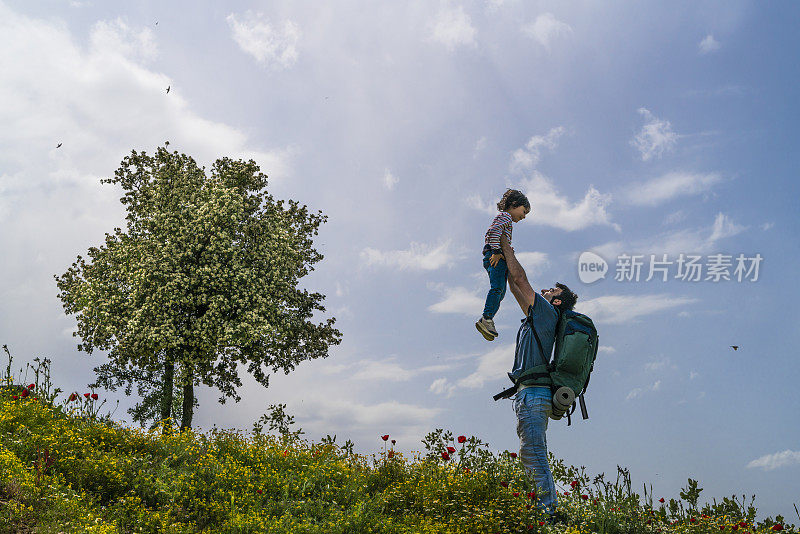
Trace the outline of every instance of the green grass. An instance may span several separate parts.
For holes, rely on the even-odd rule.
[[[458,438],[438,428],[423,440],[423,450],[411,459],[391,450],[391,440],[378,456],[353,455],[351,443],[341,446],[330,438],[318,443],[291,437],[217,430],[166,434],[134,428],[97,416],[97,401],[80,396],[74,401],[58,400],[49,383],[32,388],[24,399],[20,389],[0,389],[0,533],[24,532],[169,533],[432,533],[557,532],[561,533],[732,532],[773,532],[774,525],[781,524],[784,532],[799,532],[780,517],[754,524],[756,508],[732,497],[697,508],[700,489],[691,478],[679,499],[655,503],[651,494],[632,492],[628,470],[619,467],[615,481],[589,475],[551,456],[551,465],[559,492],[560,509],[569,517],[567,524],[545,525],[519,460],[509,453],[494,454],[478,437]],[[448,445],[456,450],[448,459],[441,458]]]

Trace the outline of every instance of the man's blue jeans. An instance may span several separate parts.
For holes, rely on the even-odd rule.
[[[514,407],[518,422],[517,432],[520,439],[520,458],[529,477],[535,482],[537,501],[537,506],[543,509],[548,513],[553,513],[557,504],[557,495],[551,471],[548,463],[546,433],[549,417],[552,412],[552,399],[550,387],[528,387],[516,393],[514,401]]]
[[[507,266],[505,261],[502,257],[494,267],[490,265],[491,251],[487,250],[484,254],[483,265],[489,276],[490,284],[491,288],[487,295],[483,316],[489,319],[493,319],[498,310],[506,291],[507,275]]]

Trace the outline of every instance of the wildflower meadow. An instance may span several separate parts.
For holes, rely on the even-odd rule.
[[[421,450],[409,458],[396,450],[390,429],[376,429],[376,440],[384,446],[380,453],[369,456],[353,453],[353,442],[338,443],[329,435],[318,443],[306,440],[285,425],[270,425],[280,431],[268,435],[258,422],[251,431],[213,429],[209,431],[131,428],[101,413],[107,400],[94,391],[64,393],[51,383],[48,359],[36,359],[16,376],[11,372],[12,360],[9,350],[0,393],[0,533],[337,533],[731,533],[799,532],[781,516],[756,523],[754,500],[732,497],[699,506],[700,484],[691,478],[679,496],[656,496],[645,486],[641,495],[632,489],[629,471],[621,466],[611,480],[603,474],[594,477],[550,455],[550,460],[566,521],[550,525],[536,507],[537,495],[515,452],[494,453],[482,439],[436,428],[423,439]]]

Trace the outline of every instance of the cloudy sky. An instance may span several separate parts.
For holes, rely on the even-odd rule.
[[[800,498],[800,445],[797,338],[800,333],[794,266],[799,262],[796,66],[798,5],[738,1],[635,3],[484,1],[398,2],[129,2],[0,0],[0,339],[20,362],[38,356],[52,357],[57,385],[83,391],[104,355],[77,353],[73,318],[64,315],[53,278],[125,220],[119,191],[99,180],[111,176],[130,149],[152,152],[165,141],[206,165],[223,156],[254,158],[269,176],[272,194],[297,200],[330,216],[315,242],[325,258],[302,284],[327,296],[325,317],[335,316],[344,341],[326,359],[304,363],[290,376],[273,376],[269,390],[248,381],[240,404],[217,405],[217,391],[201,389],[196,425],[249,428],[270,403],[285,402],[311,440],[330,435],[353,440],[359,453],[377,452],[388,432],[408,454],[436,427],[477,436],[499,451],[519,448],[512,404],[490,398],[506,386],[521,312],[509,292],[496,319],[501,337],[489,344],[474,329],[489,285],[479,254],[496,202],[508,186],[525,191],[534,207],[531,215],[515,227],[513,244],[535,290],[562,280],[580,295],[577,309],[595,318],[602,344],[587,396],[588,421],[550,422],[549,448],[568,463],[612,476],[619,465],[631,468],[635,490],[647,481],[657,497],[676,498],[689,477],[700,480],[704,499],[755,493],[760,517],[791,512]],[[578,258],[590,250],[609,266],[605,277],[590,284],[579,278]],[[111,392],[121,419],[132,400]]]

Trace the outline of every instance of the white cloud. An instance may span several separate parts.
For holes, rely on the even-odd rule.
[[[522,190],[529,199],[533,199],[532,204],[532,212],[526,219],[535,224],[547,225],[569,231],[580,230],[595,225],[603,225],[610,226],[619,231],[619,226],[611,222],[610,217],[606,209],[611,202],[611,194],[602,194],[591,185],[580,202],[571,203],[567,198],[560,195],[551,182],[538,171],[534,171],[531,178],[522,181]]]
[[[621,241],[609,242],[590,249],[612,264],[620,254],[643,254],[647,256],[643,260],[649,260],[649,255],[654,253],[659,261],[664,253],[668,255],[668,260],[673,261],[681,254],[701,254],[715,252],[718,242],[726,238],[734,236],[744,231],[747,227],[737,224],[728,216],[722,213],[718,213],[712,225],[693,230],[683,230],[665,233],[646,239],[626,243]],[[646,279],[645,266],[642,270]]]
[[[459,389],[480,389],[488,382],[496,383],[503,388],[507,387],[507,374],[511,369],[515,347],[514,342],[497,346],[482,355],[478,356],[477,368],[467,376],[459,379],[454,383],[444,377],[434,380],[428,389],[433,393],[450,397]],[[467,359],[474,360],[476,356],[468,355]],[[465,359],[459,356],[459,360]]]
[[[446,394],[447,397],[451,397],[456,389],[456,386],[448,382],[447,378],[439,378],[430,385],[429,390],[435,394],[439,395]]]
[[[596,324],[620,324],[635,323],[642,317],[671,309],[684,307],[696,303],[699,299],[684,297],[674,297],[664,294],[656,294],[652,295],[608,295],[581,302],[576,305],[576,310],[591,317]]]
[[[783,451],[763,456],[752,461],[747,464],[747,468],[760,468],[766,471],[774,470],[779,468],[788,467],[800,464],[800,451],[793,451],[788,449]]]
[[[628,184],[622,198],[632,205],[647,206],[655,206],[679,196],[694,195],[708,191],[714,185],[720,182],[722,178],[718,173],[710,173],[706,174],[685,172],[671,172],[643,183]]]
[[[309,398],[298,411],[298,418],[302,420],[304,425],[308,423],[321,423],[326,428],[345,426],[349,429],[364,430],[373,430],[377,428],[386,428],[388,423],[395,429],[403,427],[426,426],[443,410],[439,408],[433,408],[401,403],[396,401],[372,404],[366,404],[344,399],[326,396],[322,397]]]
[[[759,227],[763,230],[766,231],[774,227],[774,222],[768,222],[763,224]]]
[[[399,182],[399,179],[393,175],[389,169],[387,168],[385,171],[383,179],[384,186],[389,190],[393,190],[395,185]]]
[[[558,139],[566,132],[564,127],[559,126],[551,129],[545,136],[534,136],[529,139],[524,148],[517,149],[512,155],[512,159],[510,164],[510,168],[513,172],[530,170],[539,163],[541,155],[542,148],[546,148],[553,151],[556,148]]]
[[[388,361],[361,361],[358,366],[358,370],[353,376],[354,379],[398,382],[407,381],[412,378],[413,373],[408,370],[404,369],[396,363]]]
[[[634,389],[630,391],[626,397],[626,401],[629,400],[635,399],[641,396],[643,391],[642,388],[634,388]]]
[[[453,366],[443,365],[431,366],[415,369],[407,369],[395,362],[393,358],[380,361],[370,360],[362,360],[352,365],[350,370],[355,370],[352,378],[361,380],[376,381],[386,381],[401,382],[410,380],[416,375],[427,372],[439,372],[450,369]]]
[[[646,372],[655,372],[660,371],[666,369],[670,362],[669,358],[663,360],[650,362],[646,363],[644,367]]]
[[[713,224],[712,233],[708,240],[709,243],[714,243],[718,240],[736,235],[742,232],[746,227],[737,224],[729,217],[721,213],[718,213]]]
[[[99,53],[123,56],[135,60],[153,60],[157,55],[157,48],[152,30],[148,28],[136,30],[128,26],[120,17],[113,21],[100,21],[95,24],[90,37],[91,47]]]
[[[333,364],[327,361],[316,366],[317,371],[327,375],[338,374],[348,372],[351,378],[356,380],[405,382],[423,373],[438,373],[450,370],[458,366],[454,364],[445,364],[433,365],[416,368],[406,368],[396,362],[396,357],[391,357],[381,360],[360,360],[352,363],[340,364]]]
[[[675,224],[684,220],[687,218],[687,214],[682,210],[678,210],[678,211],[671,213],[665,217],[663,224],[666,225],[670,225]]]
[[[640,131],[630,143],[639,150],[642,160],[647,161],[653,158],[660,158],[664,153],[673,149],[677,141],[678,135],[673,131],[669,121],[659,119],[653,115],[650,111],[644,108],[640,108],[638,112],[643,115],[646,121],[647,121]]]
[[[262,13],[246,12],[241,21],[232,12],[226,19],[232,31],[232,37],[243,51],[253,57],[261,64],[280,69],[285,69],[294,65],[298,57],[297,45],[300,37],[300,31],[297,25],[291,21],[285,21],[276,29]]]
[[[29,221],[25,214],[52,214],[75,235],[86,234],[87,226],[102,228],[121,211],[116,191],[110,186],[99,184],[99,178],[111,175],[123,156],[132,149],[152,151],[166,140],[171,140],[171,148],[187,153],[206,166],[221,156],[253,158],[274,181],[286,177],[296,149],[289,147],[269,152],[253,149],[244,133],[226,124],[205,119],[194,112],[170,77],[142,65],[157,54],[151,30],[130,26],[121,20],[101,21],[92,26],[86,48],[81,48],[66,24],[21,16],[0,4],[0,64],[5,66],[0,82],[0,109],[4,127],[0,132],[0,165],[3,169],[4,193],[0,215],[5,219],[17,213],[18,224],[40,225],[42,220]],[[83,228],[64,224],[65,217]],[[65,211],[70,206],[80,206],[68,215]],[[38,192],[46,189],[49,195],[42,197]],[[36,250],[49,249],[40,242]],[[34,211],[28,203],[38,205]]]
[[[557,141],[567,130],[561,126],[551,129],[547,134],[532,136],[523,147],[513,152],[509,166],[512,172],[530,172],[530,177],[521,181],[520,188],[532,202],[532,211],[526,220],[536,224],[551,226],[569,231],[579,230],[596,224],[613,226],[618,232],[621,228],[611,221],[606,209],[612,198],[610,194],[602,194],[591,185],[580,202],[571,203],[568,199],[560,195],[549,179],[533,168],[539,163],[543,149],[553,150],[557,145]],[[472,208],[490,214],[496,214],[496,204],[484,202],[480,195],[474,194],[465,199],[466,204]]]
[[[466,377],[461,379],[457,382],[457,386],[464,388],[477,389],[483,387],[487,381],[497,381],[502,383],[504,388],[508,386],[509,381],[502,381],[507,378],[507,374],[511,369],[516,344],[512,343],[498,346],[490,351],[479,357],[478,367],[475,371]]]
[[[549,265],[548,254],[541,252],[517,252],[515,248],[514,255],[525,270],[528,276],[537,276]]]
[[[491,202],[484,202],[481,196],[477,194],[473,194],[475,195],[471,195],[464,200],[465,204],[471,208],[486,213],[490,215],[497,215],[497,208],[496,203],[492,204]],[[488,222],[487,225],[488,228]]]
[[[439,290],[444,293],[443,299],[439,302],[428,307],[429,311],[435,313],[454,313],[472,316],[480,313],[485,303],[485,295],[483,300],[464,287],[460,287],[449,288],[441,286],[428,286]]]
[[[573,34],[573,29],[567,24],[556,19],[552,13],[545,13],[538,16],[535,21],[523,27],[523,31],[528,35],[532,37],[540,44],[549,51],[552,43],[557,39]]]
[[[690,371],[689,375],[689,379],[692,380],[693,380],[699,377],[699,373],[698,373],[694,371]]]
[[[487,0],[487,10],[490,12],[494,12],[498,10],[508,3],[511,2],[515,2],[518,0]]]
[[[718,50],[720,47],[720,43],[712,36],[714,35],[709,34],[698,44],[699,50],[701,54],[707,54],[714,51]]]
[[[460,46],[475,45],[474,41],[476,30],[472,25],[470,17],[466,14],[462,6],[453,8],[446,6],[441,9],[433,23],[432,28],[432,36],[433,40],[445,45],[448,50],[453,50]]]
[[[456,255],[450,251],[451,241],[449,240],[438,245],[427,245],[419,243],[411,243],[410,248],[406,250],[382,251],[369,247],[362,250],[360,256],[366,266],[373,266],[393,268],[400,270],[423,271],[429,271],[452,265],[456,259]]]
[[[607,353],[612,354],[617,352],[617,351],[614,347],[608,346],[599,346],[598,348],[598,352],[601,353]]]
[[[635,388],[629,392],[626,397],[626,401],[635,399],[641,397],[645,393],[649,391],[656,391],[660,390],[661,383],[660,379],[650,386],[642,388]]]

